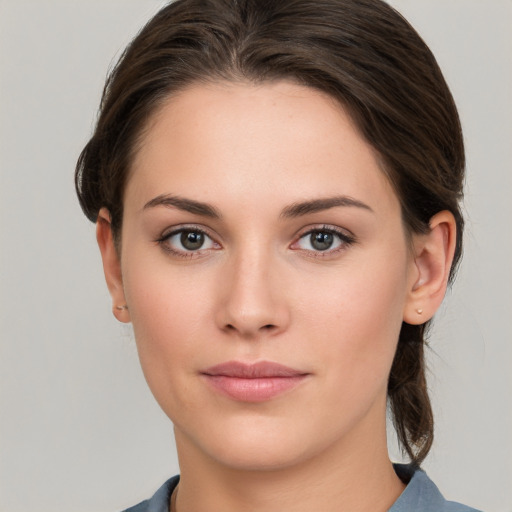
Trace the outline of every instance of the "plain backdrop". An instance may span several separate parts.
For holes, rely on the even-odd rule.
[[[106,71],[127,42],[163,2],[151,0],[0,0],[0,512],[116,511],[149,497],[164,480],[178,471],[170,423],[148,392],[138,363],[131,329],[115,322],[104,281],[92,225],[83,217],[74,194],[73,173],[76,158],[91,132]],[[429,355],[430,383],[436,416],[436,442],[424,466],[446,496],[492,512],[512,512],[512,263],[512,2],[508,0],[393,0],[393,4],[412,22],[436,54],[459,106],[467,145],[468,171],[465,207],[468,218],[465,258],[454,287],[437,318]],[[393,457],[400,457],[391,439]]]

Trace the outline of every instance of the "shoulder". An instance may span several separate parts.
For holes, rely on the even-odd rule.
[[[123,511],[124,512],[168,512],[169,506],[169,500],[172,493],[179,481],[179,476],[175,476],[164,483],[151,498],[142,502]]]
[[[446,500],[436,486],[423,470],[409,465],[395,464],[395,470],[398,476],[404,481],[408,481],[407,487],[389,511],[390,512],[480,512],[475,509],[458,503]]]

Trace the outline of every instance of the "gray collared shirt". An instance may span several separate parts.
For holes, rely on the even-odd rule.
[[[395,470],[398,476],[404,481],[409,481],[406,488],[388,512],[478,512],[477,510],[458,503],[445,500],[437,487],[422,470],[409,465],[395,464]],[[169,512],[169,500],[172,493],[179,481],[179,476],[174,476],[159,488],[152,498],[126,510],[123,512]]]

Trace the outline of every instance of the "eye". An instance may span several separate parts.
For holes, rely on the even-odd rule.
[[[173,236],[171,240],[179,237],[179,242],[184,249],[190,251],[199,250],[205,244],[206,236],[203,232],[186,231],[182,231],[181,233]]]
[[[291,248],[320,253],[331,253],[342,249],[355,241],[353,237],[346,234],[333,228],[326,228],[312,229],[299,238],[299,239]]]
[[[167,251],[174,254],[182,256],[190,256],[201,251],[218,248],[219,246],[215,241],[202,230],[195,228],[182,228],[164,235],[158,241],[163,247]]]

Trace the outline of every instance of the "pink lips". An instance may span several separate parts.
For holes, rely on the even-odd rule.
[[[203,371],[202,374],[211,386],[222,393],[238,401],[251,402],[263,402],[279,395],[293,388],[306,378],[309,374],[275,363],[266,361],[250,364],[235,361],[231,361],[214,366]]]

